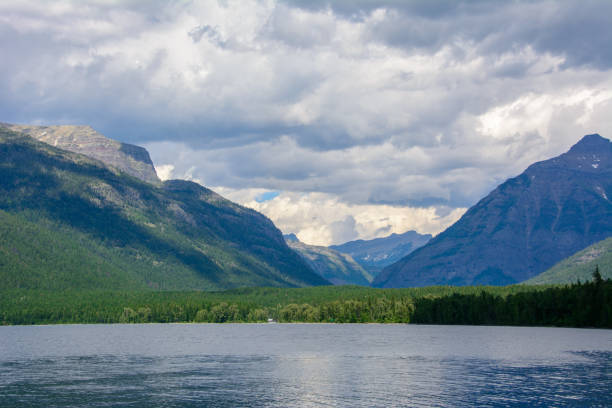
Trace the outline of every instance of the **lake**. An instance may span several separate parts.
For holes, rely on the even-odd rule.
[[[612,330],[509,327],[351,324],[175,324],[116,325],[0,326],[0,407],[289,407],[520,406],[612,406]]]

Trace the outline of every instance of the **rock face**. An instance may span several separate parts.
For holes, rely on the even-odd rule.
[[[322,277],[335,285],[354,285],[369,286],[372,280],[372,276],[350,256],[326,247],[310,245],[300,242],[294,234],[285,235],[285,239],[290,248],[291,248],[303,257],[310,267]]]
[[[369,240],[358,240],[352,241],[339,245],[330,246],[330,248],[350,256],[367,270],[375,277],[383,268],[396,262],[416,249],[426,244],[433,237],[428,234],[420,234],[415,231],[409,231],[402,234],[392,234],[386,237]]]
[[[159,184],[160,182],[147,150],[139,146],[123,143],[106,137],[88,126],[63,125],[51,126],[16,125],[1,123],[0,125],[14,131],[26,134],[38,140],[58,148],[92,157],[142,180],[151,183]]]
[[[90,157],[56,148],[24,134],[19,134],[0,127],[0,288],[59,289],[119,289],[216,290],[248,286],[304,286],[330,284],[312,270],[304,260],[287,246],[280,232],[268,218],[253,210],[240,206],[193,182],[172,179],[159,184],[144,182]]]
[[[372,285],[380,287],[405,287],[447,284],[456,285],[473,285],[484,284],[501,285],[524,281],[546,270],[559,261],[594,243],[612,235],[612,142],[594,133],[584,137],[566,153],[552,159],[533,164],[522,174],[505,182],[467,211],[462,218],[423,247],[383,270]]]

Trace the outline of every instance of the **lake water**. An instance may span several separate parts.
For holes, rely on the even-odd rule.
[[[396,325],[266,324],[149,324],[145,325],[77,325],[0,327],[0,407],[326,407],[482,406],[612,406],[612,330],[548,328]]]

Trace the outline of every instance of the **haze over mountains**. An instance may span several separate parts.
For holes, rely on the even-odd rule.
[[[295,234],[284,235],[287,244],[294,250],[299,253],[318,274],[336,285],[352,284],[356,285],[369,286],[376,275],[385,267],[405,256],[431,239],[431,235],[423,235],[411,230],[403,234],[392,234],[386,237],[369,240],[358,240],[328,247],[311,245],[301,242]]]
[[[343,244],[330,246],[330,248],[349,255],[354,259],[375,277],[383,268],[396,262],[416,249],[426,244],[433,237],[429,234],[420,234],[415,231],[408,231],[402,234],[392,234],[386,237],[379,238],[368,240],[358,240],[347,242]]]
[[[294,234],[289,234],[284,236],[286,241],[289,246],[303,257],[316,273],[335,285],[354,285],[369,286],[374,277],[349,255],[324,246],[309,245],[301,242]]]
[[[599,135],[593,134],[584,137],[566,153],[554,158],[531,165],[520,175],[506,181],[468,210],[462,218],[427,244],[396,263],[385,268],[375,279],[373,285],[380,287],[399,287],[447,284],[456,285],[471,285],[486,284],[501,285],[524,281],[537,275],[561,260],[594,243],[612,235],[612,156],[612,143]]]
[[[269,219],[253,210],[240,206],[193,182],[178,180],[145,182],[90,157],[60,149],[38,141],[29,136],[0,127],[0,286],[4,288],[27,288],[50,289],[76,288],[137,289],[198,289],[211,290],[245,286],[301,286],[330,284],[312,270],[300,256],[288,248],[280,232]],[[147,164],[145,155],[138,155],[136,162]],[[118,157],[131,163],[132,153]],[[147,171],[141,178],[150,179],[154,173]],[[117,146],[114,141],[107,141],[111,151]],[[115,153],[122,152],[121,144]]]

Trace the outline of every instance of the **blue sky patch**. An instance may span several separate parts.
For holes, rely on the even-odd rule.
[[[255,196],[255,201],[259,203],[269,201],[279,196],[280,192],[276,191],[270,191],[263,193],[256,197]]]

